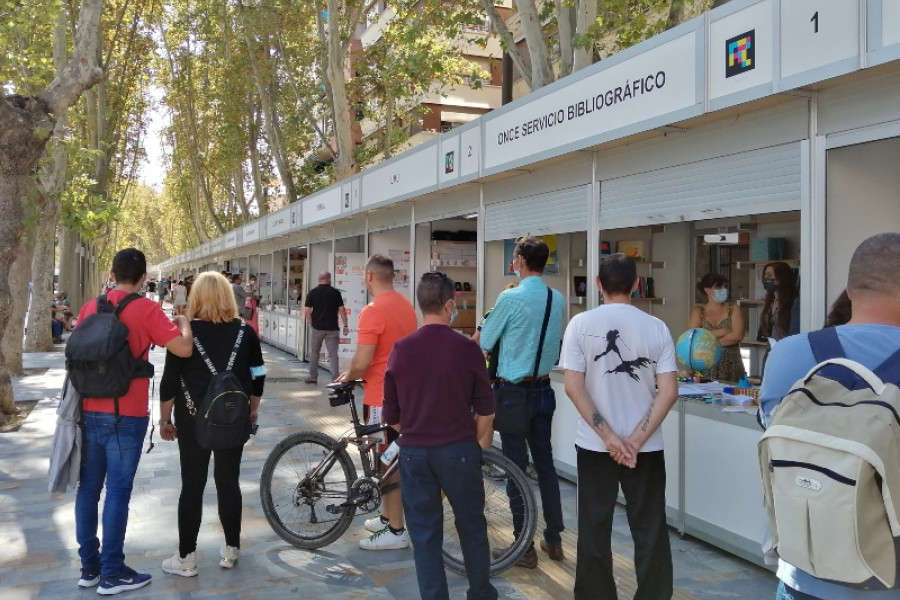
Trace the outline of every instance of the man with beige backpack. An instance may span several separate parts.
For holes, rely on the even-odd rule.
[[[768,428],[759,445],[763,485],[779,562],[777,600],[883,600],[900,598],[898,575],[900,564],[900,417],[900,251],[900,232],[873,235],[858,246],[851,259],[846,291],[852,303],[852,318],[847,324],[807,334],[794,335],[779,341],[770,354],[760,396],[762,422]]]

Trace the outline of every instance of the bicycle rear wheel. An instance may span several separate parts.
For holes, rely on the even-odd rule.
[[[273,449],[263,467],[260,484],[260,494],[263,511],[271,527],[284,541],[303,549],[316,549],[334,542],[347,530],[355,514],[356,506],[340,506],[347,502],[351,486],[356,479],[355,467],[345,449],[340,447],[332,453],[337,441],[321,432],[303,431],[288,436]],[[321,465],[319,472],[311,473]]]
[[[525,474],[509,459],[496,450],[490,449],[482,452],[482,467],[485,496],[485,515],[487,523],[487,536],[491,550],[506,550],[495,559],[492,552],[490,572],[493,577],[512,567],[530,547],[536,526],[536,505],[533,491]],[[452,509],[448,500],[444,497],[443,504],[444,531],[443,536],[443,554],[446,567],[460,574],[465,574],[465,567],[459,538]]]

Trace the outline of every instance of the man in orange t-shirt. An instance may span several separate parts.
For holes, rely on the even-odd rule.
[[[384,377],[388,358],[397,340],[414,332],[417,327],[416,313],[409,299],[393,289],[394,263],[389,257],[376,254],[368,259],[365,269],[366,288],[375,299],[359,312],[357,348],[348,371],[339,376],[338,381],[366,380],[363,399],[366,423],[382,423],[381,415]],[[404,526],[402,503],[399,487],[384,495],[382,501],[382,514],[366,521],[365,528],[373,534],[368,538],[360,540],[360,548],[368,550],[402,549],[409,546],[409,538]],[[387,432],[389,443],[398,437],[397,431],[389,428]]]

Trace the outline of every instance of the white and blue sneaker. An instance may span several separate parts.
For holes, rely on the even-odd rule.
[[[99,569],[94,570],[82,568],[81,571],[81,576],[78,582],[78,586],[84,588],[88,588],[96,586],[100,583],[100,574]]]
[[[147,585],[151,582],[151,574],[138,573],[129,567],[125,566],[119,575],[114,577],[102,577],[97,592],[100,595],[115,595],[124,592],[141,588]]]

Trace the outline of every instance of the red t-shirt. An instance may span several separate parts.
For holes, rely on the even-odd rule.
[[[395,342],[399,339],[416,331],[417,321],[415,310],[409,300],[398,292],[393,291],[380,294],[360,312],[358,324],[358,344],[376,346],[372,361],[362,377],[367,382],[364,386],[364,404],[372,406],[382,406],[385,371],[390,354]]]
[[[147,359],[150,343],[162,347],[180,334],[180,330],[165,314],[157,302],[142,297],[131,302],[120,314],[120,319],[129,329],[128,341],[133,355]],[[131,383],[128,393],[119,399],[119,414],[123,416],[144,417],[148,416],[149,386],[149,378],[135,378]],[[113,399],[84,398],[84,411],[114,413],[114,404]],[[78,322],[95,313],[97,301],[93,299],[85,304],[80,311]],[[129,293],[121,290],[111,290],[106,294],[109,301],[116,304]]]

